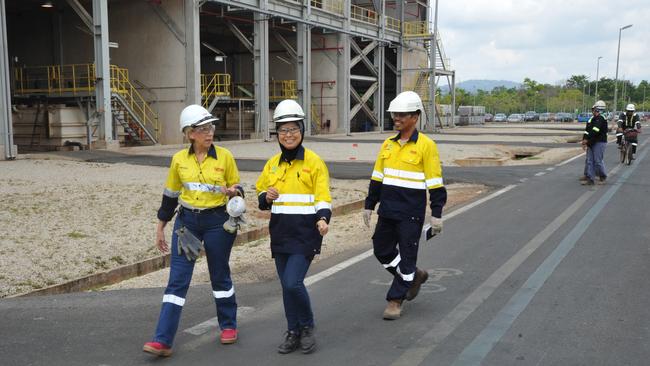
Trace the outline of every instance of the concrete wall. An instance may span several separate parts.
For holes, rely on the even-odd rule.
[[[186,93],[185,58],[185,48],[158,16],[145,1],[110,1],[109,16],[110,41],[119,43],[119,48],[111,49],[111,63],[128,69],[131,81],[136,87],[147,86],[140,91],[145,99],[151,102],[152,109],[157,112],[161,125],[160,142],[164,144],[182,143],[183,139],[178,127],[178,116],[185,105]],[[180,29],[184,29],[184,7],[182,1],[163,1],[162,6]]]
[[[324,125],[328,119],[330,123],[329,129],[325,128],[322,133],[334,133],[339,126],[337,108],[337,90],[336,86],[337,74],[337,59],[338,35],[334,34],[328,35],[318,35],[314,34],[312,37],[312,73],[311,77],[312,85],[312,99],[316,112],[320,114],[321,124]]]
[[[67,7],[62,9],[52,10],[46,9],[18,14],[11,14],[8,18],[8,38],[10,58],[17,57],[19,66],[38,66],[56,64],[93,63],[93,37],[78,28],[87,29],[72,9]],[[61,32],[59,32],[59,24],[61,24]],[[63,53],[63,59],[61,59],[60,53]]]

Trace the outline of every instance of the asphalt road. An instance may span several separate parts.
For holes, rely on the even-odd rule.
[[[649,279],[650,247],[650,211],[650,157],[645,146],[639,150],[638,158],[630,167],[618,164],[614,145],[607,146],[606,165],[611,172],[607,184],[588,187],[579,185],[577,179],[582,172],[584,159],[580,157],[564,165],[521,170],[492,180],[508,184],[472,206],[445,214],[444,233],[421,246],[418,263],[432,274],[418,298],[406,304],[401,320],[387,321],[380,319],[390,278],[369,252],[346,253],[313,266],[310,271],[309,288],[316,318],[319,349],[312,355],[293,354],[280,355],[275,351],[285,327],[278,281],[251,285],[236,285],[240,310],[238,343],[226,346],[218,344],[216,329],[208,320],[216,316],[210,290],[206,285],[190,289],[172,357],[161,361],[141,352],[142,344],[151,338],[159,312],[162,289],[130,290],[0,300],[0,363],[4,365],[297,365],[597,365],[647,365],[650,358],[650,285]],[[344,265],[322,274],[344,260]]]

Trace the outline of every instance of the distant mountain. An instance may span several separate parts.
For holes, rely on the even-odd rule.
[[[461,88],[470,93],[474,93],[479,90],[488,91],[492,91],[495,87],[518,88],[523,84],[515,82],[504,80],[467,80],[456,84],[456,88]],[[442,93],[445,94],[449,92],[449,88],[446,84],[442,84],[440,88]]]

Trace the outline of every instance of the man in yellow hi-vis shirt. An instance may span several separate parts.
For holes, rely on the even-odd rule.
[[[374,254],[379,261],[394,277],[392,284],[386,296],[388,303],[383,315],[384,320],[393,320],[401,316],[401,305],[404,299],[411,300],[417,296],[421,284],[427,280],[429,273],[416,267],[419,242],[426,213],[426,192],[429,191],[431,215],[430,222],[434,235],[442,231],[442,209],[447,199],[447,193],[443,183],[441,165],[436,145],[429,137],[417,131],[416,124],[424,109],[420,98],[415,92],[407,91],[399,94],[392,100],[388,109],[398,134],[385,140],[378,155],[373,171],[365,204],[364,221],[369,228],[371,214],[377,203],[381,203],[377,212],[379,216],[373,237]]]

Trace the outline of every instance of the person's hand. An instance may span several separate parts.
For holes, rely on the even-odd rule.
[[[239,194],[238,193],[237,187],[239,186],[238,184],[234,184],[234,185],[228,188],[222,186],[221,188],[221,192],[230,198],[235,196]]]
[[[430,220],[430,222],[433,234],[436,235],[441,233],[443,225],[442,219],[440,218],[434,217],[432,216]]]
[[[371,217],[373,210],[367,209],[365,209],[363,213],[363,220],[365,225],[369,228],[370,226]]]
[[[169,252],[169,246],[165,239],[164,230],[165,229],[157,229],[156,232],[156,246],[160,252],[165,253]]]
[[[267,190],[266,195],[266,199],[267,203],[271,203],[275,200],[279,198],[279,194],[278,190],[274,187],[269,187]]]
[[[321,219],[322,220],[317,221],[317,227],[321,236],[325,236],[328,232],[328,225],[326,221]]]

